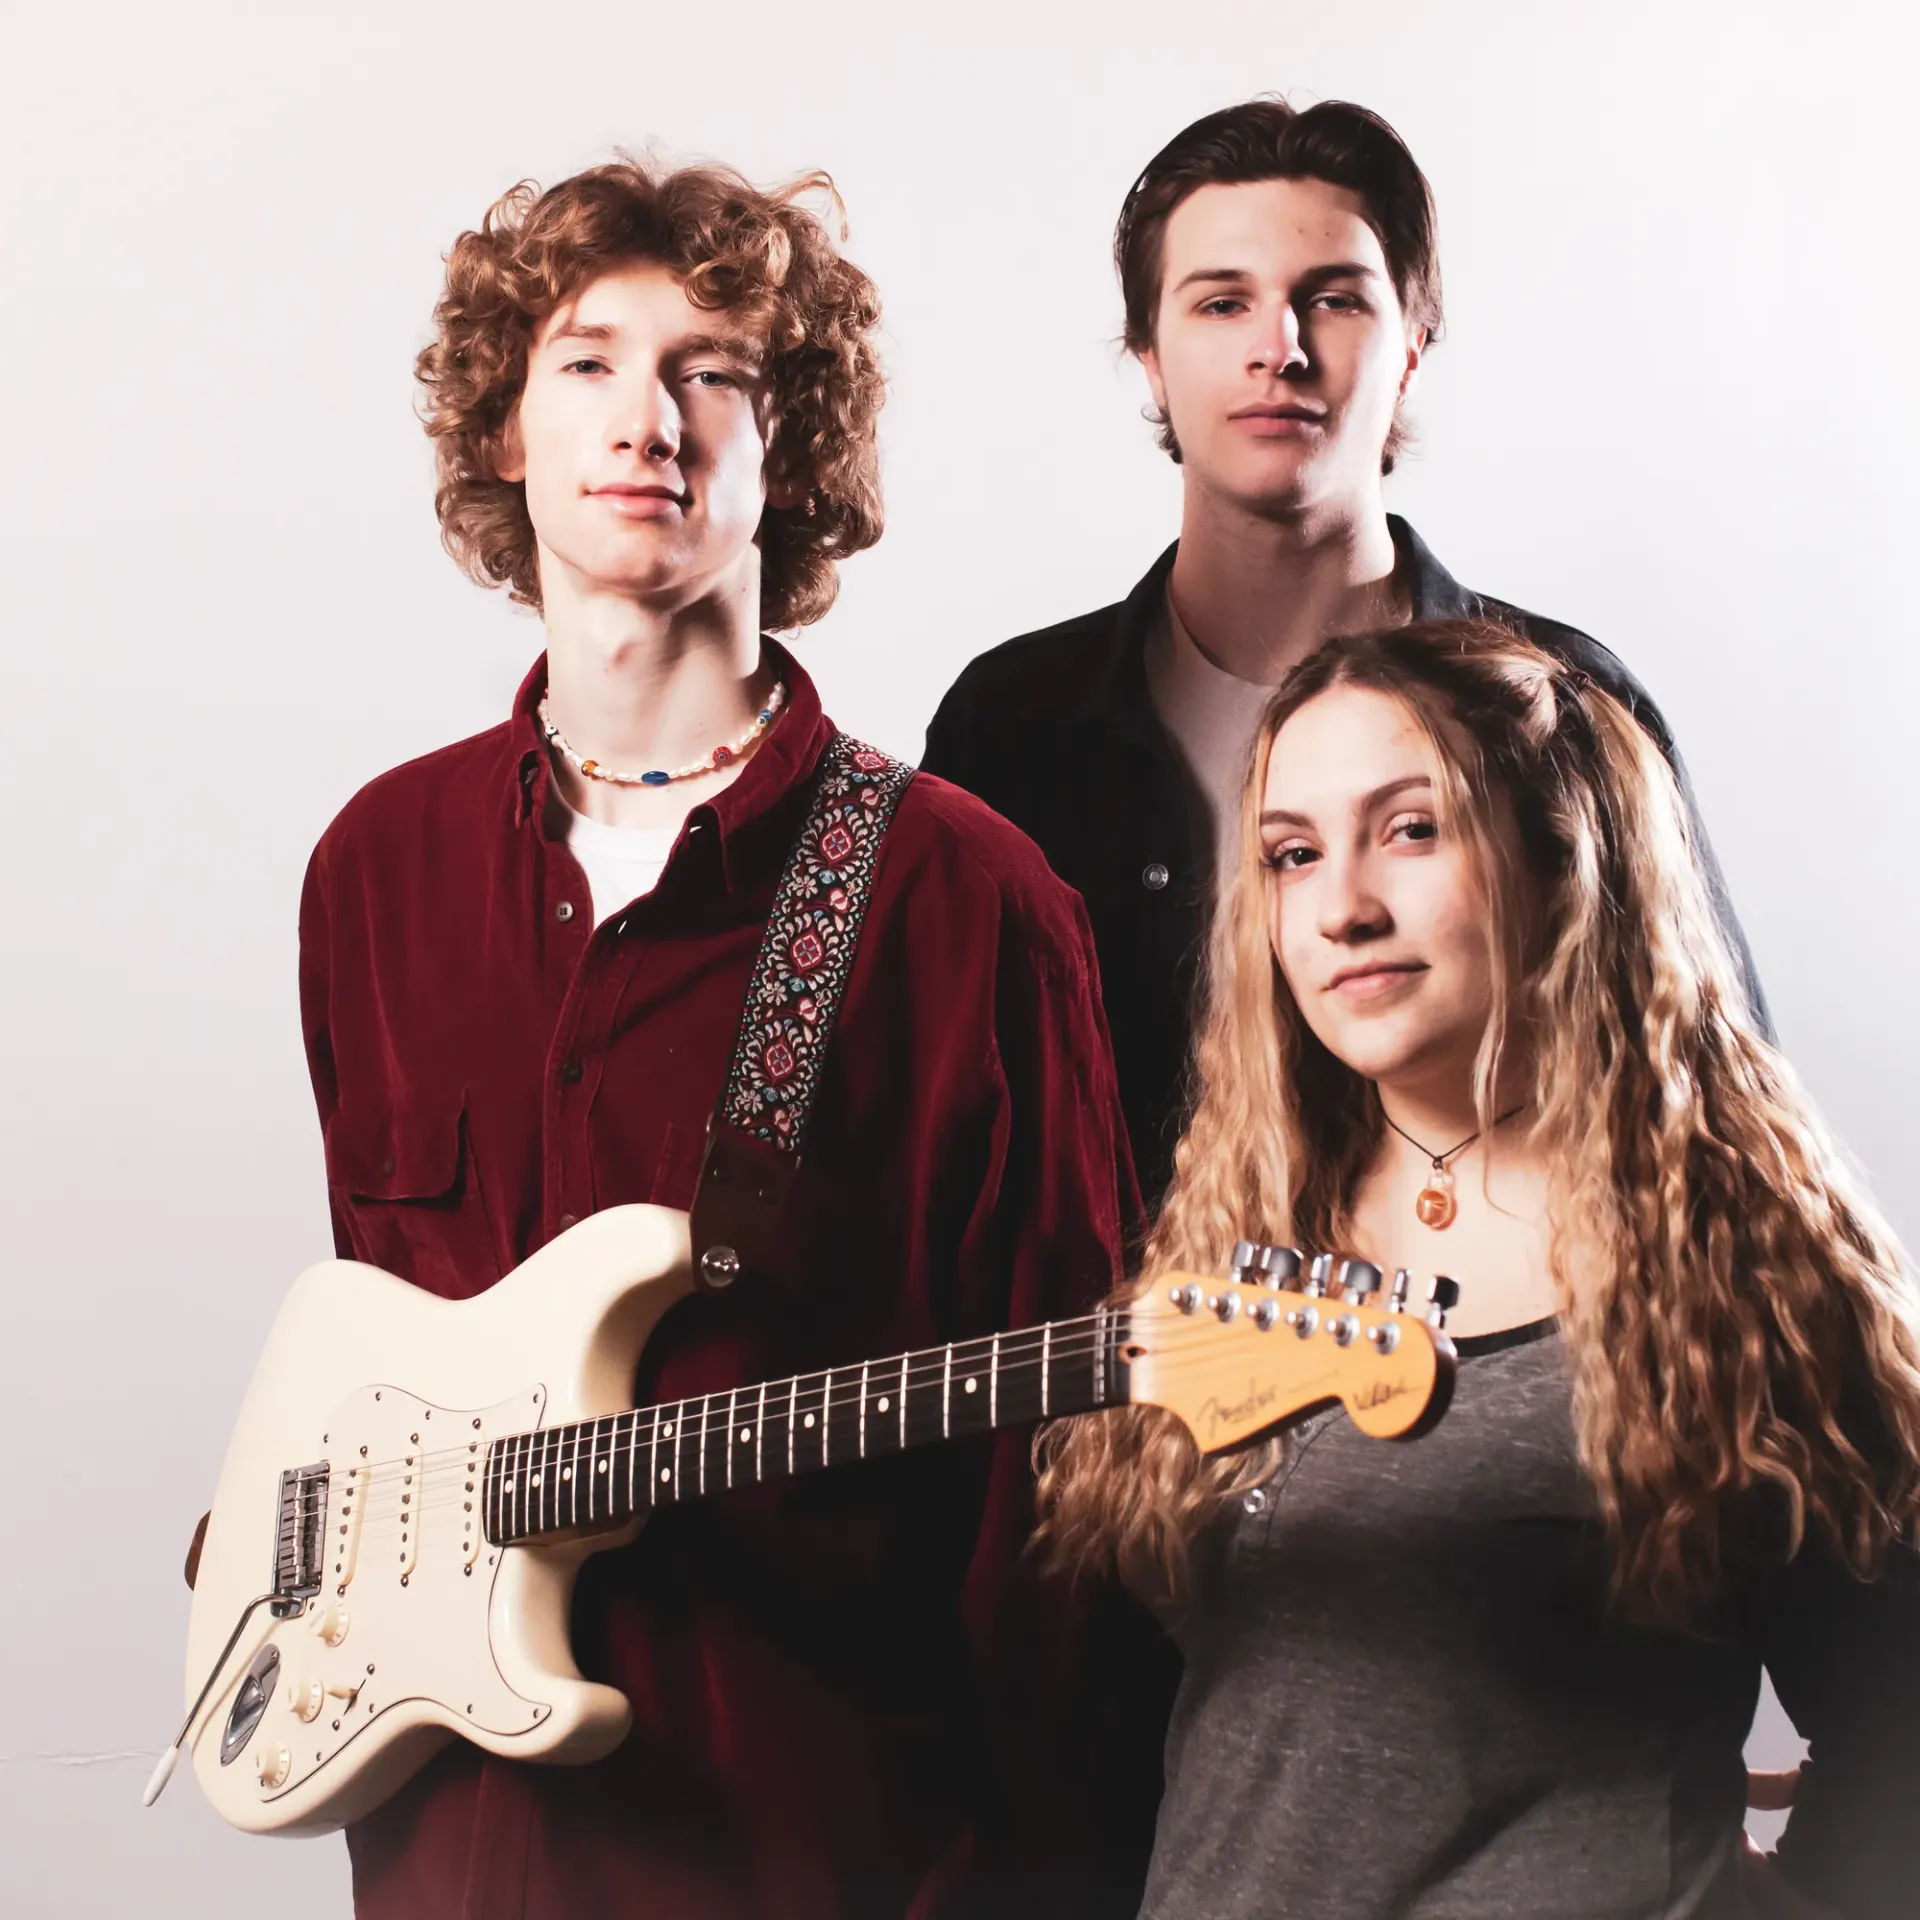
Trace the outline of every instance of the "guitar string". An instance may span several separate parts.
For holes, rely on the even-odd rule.
[[[1088,1358],[1104,1340],[1133,1337],[1130,1324],[1123,1335],[1110,1333],[1105,1324],[1127,1310],[1123,1307],[1000,1334],[999,1371],[1004,1376],[1024,1364],[1038,1365],[1043,1355],[1051,1368],[1064,1359]],[[852,1381],[865,1366],[871,1391],[888,1392],[887,1375],[897,1379],[901,1361],[909,1361],[908,1387],[923,1386],[948,1371],[948,1347],[934,1347],[821,1369],[765,1382],[770,1387],[807,1389],[811,1382]],[[1148,1328],[1141,1335],[1155,1340],[1154,1352],[1165,1352],[1176,1342],[1213,1343],[1223,1325],[1213,1317],[1195,1315]],[[357,1467],[361,1476],[410,1465],[429,1471],[469,1458],[467,1445],[426,1449],[411,1458],[395,1455]],[[963,1358],[992,1360],[993,1335],[951,1343],[952,1363],[957,1367]],[[698,1394],[597,1417],[604,1420],[665,1411],[735,1390],[715,1389],[712,1396]],[[593,1424],[591,1417],[553,1427],[533,1427],[484,1443],[479,1459],[503,1441]],[[1332,1296],[1309,1296],[1290,1290],[1287,1297],[1316,1303],[1325,1311],[1346,1311],[1357,1305]],[[1392,1318],[1425,1325],[1423,1317],[1411,1309]],[[835,1395],[834,1408],[857,1404],[857,1392],[849,1391],[844,1400]],[[760,1382],[749,1382],[736,1391],[757,1394]],[[1386,1309],[1364,1309],[1384,1320]]]
[[[450,1478],[490,1476],[494,1447],[516,1441],[526,1442],[515,1467],[563,1467],[562,1454],[586,1449],[590,1454],[603,1442],[653,1444],[655,1438],[680,1446],[690,1437],[703,1445],[713,1435],[742,1423],[742,1396],[758,1417],[759,1382],[716,1389],[707,1394],[528,1430],[488,1443],[483,1451],[450,1450],[414,1458],[412,1479],[442,1489]],[[796,1412],[859,1414],[858,1369],[851,1365],[765,1384],[787,1390],[769,1397],[773,1416],[784,1418],[790,1403]],[[1156,1352],[1168,1361],[1180,1356],[1178,1348],[1215,1344],[1216,1322],[1181,1322],[1160,1329]],[[867,1363],[868,1418],[897,1420],[897,1406],[881,1411],[876,1403],[897,1393],[898,1356],[891,1362]],[[391,1491],[409,1464],[398,1458],[364,1467],[351,1480],[373,1500],[379,1487]],[[1108,1337],[1078,1335],[1051,1345],[1045,1356],[1048,1369],[1090,1357]],[[1040,1367],[1041,1355],[1031,1340],[1025,1352],[1006,1353],[1004,1336],[999,1373],[1020,1384]],[[924,1393],[947,1372],[940,1350],[931,1350],[935,1359],[907,1373],[908,1390]],[[604,1423],[629,1422],[625,1430],[599,1431]],[[830,1411],[824,1389],[830,1376],[835,1382]]]
[[[544,1475],[550,1468],[561,1476],[537,1491],[531,1488],[511,1497],[524,1504],[537,1500],[541,1506],[570,1507],[576,1515],[579,1506],[571,1474],[578,1465],[578,1452],[586,1451],[593,1468],[579,1477],[591,1490],[589,1497],[589,1521],[593,1519],[594,1496],[600,1491],[597,1477],[599,1461],[629,1465],[628,1456],[651,1444],[652,1435],[649,1429],[636,1427],[625,1434],[615,1433],[598,1437],[613,1442],[604,1452],[595,1449],[587,1435],[588,1422],[581,1422],[579,1447],[566,1438],[575,1422],[561,1428],[534,1430],[534,1436],[547,1444],[529,1449],[516,1466],[516,1474],[530,1467]],[[731,1432],[737,1420],[719,1418],[719,1408],[712,1408],[710,1415],[676,1422],[677,1434],[668,1442],[673,1461],[669,1470],[677,1472],[680,1485],[684,1485],[689,1475],[680,1455],[690,1438],[700,1452],[706,1450],[709,1439],[722,1432]],[[397,1504],[389,1499],[376,1505],[377,1495],[369,1489],[368,1502],[360,1523],[359,1538],[362,1542],[385,1538],[399,1529],[403,1517]],[[430,1500],[426,1496],[437,1489],[424,1488],[413,1516],[424,1532],[427,1514],[435,1518],[453,1518],[468,1508],[455,1509],[447,1499]],[[490,1487],[485,1478],[485,1468],[476,1473],[475,1500],[484,1509],[500,1490]],[[855,1454],[838,1459],[808,1462],[807,1470],[812,1471],[828,1465],[845,1465],[864,1457],[886,1457],[885,1452],[866,1455]],[[671,1501],[629,1504],[626,1518],[659,1505],[676,1504],[683,1498],[698,1498],[677,1492]],[[939,1437],[929,1430],[909,1437],[908,1450],[934,1443]],[[1191,1352],[1168,1355],[1169,1363],[1184,1367],[1198,1357]],[[764,1484],[764,1473],[757,1469],[737,1485]],[[619,1484],[622,1476],[609,1465],[607,1478],[609,1494]],[[709,1458],[706,1465],[724,1475],[726,1464],[725,1457],[717,1465]],[[573,1523],[559,1519],[557,1513],[553,1521],[536,1532]],[[627,1419],[628,1410],[617,1415],[601,1416],[608,1420]],[[723,1479],[711,1492],[725,1491],[729,1483]],[[886,1452],[897,1453],[903,1450],[896,1441]],[[719,1399],[732,1390],[716,1390],[712,1398]],[[694,1404],[707,1396],[691,1396],[687,1404]],[[895,1416],[891,1411],[880,1418],[891,1423]],[[390,1496],[395,1490],[391,1483],[383,1490]],[[694,1467],[699,1466],[699,1452],[695,1452]],[[739,1390],[757,1394],[757,1387]],[[741,1426],[751,1426],[757,1423],[740,1421]],[[775,1410],[784,1418],[784,1409]],[[1025,1420],[1008,1424],[1024,1424]]]

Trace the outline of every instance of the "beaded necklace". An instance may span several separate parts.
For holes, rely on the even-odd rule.
[[[538,722],[544,736],[582,776],[620,785],[656,787],[705,774],[733,763],[749,753],[785,706],[788,694],[784,682],[776,682],[764,706],[750,726],[732,742],[714,747],[707,758],[673,770],[655,769],[638,773],[609,769],[595,759],[582,756],[569,744],[550,715],[547,698],[543,695],[538,710]]]

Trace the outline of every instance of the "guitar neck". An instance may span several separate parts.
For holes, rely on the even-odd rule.
[[[489,1448],[484,1486],[485,1537],[500,1545],[608,1529],[655,1508],[993,1429],[1115,1405],[1127,1399],[1119,1348],[1126,1312],[1103,1310],[1087,1316],[747,1386],[505,1437]]]

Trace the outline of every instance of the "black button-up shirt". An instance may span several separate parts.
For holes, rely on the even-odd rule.
[[[1001,645],[972,662],[948,692],[928,730],[923,766],[977,794],[1036,839],[1057,873],[1083,895],[1092,921],[1126,1117],[1143,1191],[1156,1201],[1170,1179],[1172,1150],[1185,1117],[1184,1089],[1196,973],[1213,907],[1212,829],[1205,802],[1154,707],[1144,657],[1178,548],[1169,547],[1124,601]],[[1583,632],[1460,587],[1405,521],[1389,515],[1399,577],[1409,590],[1415,619],[1485,616],[1503,623],[1586,674],[1633,710],[1674,766],[1691,816],[1696,854],[1763,1028],[1768,1017],[1760,985],[1670,731],[1650,697],[1613,653]]]

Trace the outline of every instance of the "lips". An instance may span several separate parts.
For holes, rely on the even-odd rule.
[[[1235,420],[1260,421],[1288,421],[1311,425],[1325,424],[1326,413],[1296,404],[1275,403],[1253,405],[1236,410],[1229,417]]]
[[[1422,963],[1372,963],[1341,969],[1328,982],[1327,991],[1358,999],[1385,993],[1414,979],[1426,970]]]
[[[670,513],[685,512],[691,496],[660,484],[613,483],[590,490],[590,496],[606,505],[617,515],[637,521],[663,517]]]

